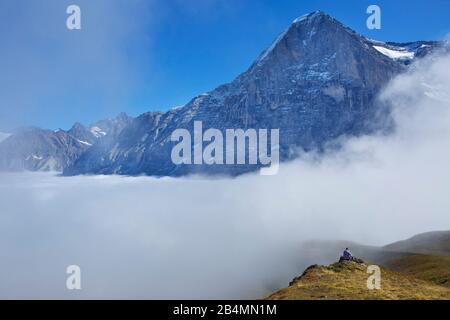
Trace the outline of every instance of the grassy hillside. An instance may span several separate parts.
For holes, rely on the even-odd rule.
[[[368,299],[383,300],[438,299],[450,299],[450,288],[438,285],[424,280],[418,279],[413,276],[382,268],[382,275],[381,290],[369,290],[367,287],[367,281],[368,277],[366,264],[358,264],[352,262],[348,263],[336,263],[329,266],[315,266],[307,269],[301,277],[293,281],[289,287],[281,290],[266,298],[270,300],[305,300],[318,299],[345,300]]]
[[[401,252],[418,253],[424,254],[445,255],[450,255],[450,231],[439,231],[435,232],[430,232],[417,235],[409,239],[397,242],[383,247],[384,250],[391,251]]]
[[[389,261],[385,265],[391,269],[417,278],[450,288],[450,256],[445,256],[425,255],[420,254],[416,255],[413,255]]]
[[[391,300],[418,299],[441,299],[450,300],[450,231],[442,231],[425,233],[382,247],[365,246],[345,241],[315,241],[306,243],[301,250],[303,255],[319,263],[327,264],[331,261],[336,261],[344,247],[349,247],[355,256],[362,258],[370,264],[376,264],[381,266],[382,274],[382,290],[368,290],[367,285],[367,264],[345,263],[335,263],[328,266],[316,266],[308,268],[302,276],[294,280],[288,287],[270,295],[267,299],[307,300],[312,299],[352,300],[359,299],[387,299]]]

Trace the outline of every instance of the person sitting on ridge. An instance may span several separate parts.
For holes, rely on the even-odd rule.
[[[343,253],[343,257],[342,255],[343,260],[348,261],[352,261],[353,259],[353,257],[349,249],[350,248],[346,248]]]
[[[361,259],[354,257],[350,251],[349,248],[346,248],[344,251],[342,256],[340,257],[339,262],[346,262],[350,261],[361,264],[365,262]]]

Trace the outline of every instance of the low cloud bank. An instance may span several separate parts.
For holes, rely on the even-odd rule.
[[[381,245],[426,231],[450,228],[450,199],[448,195],[450,186],[450,56],[431,58],[416,64],[411,71],[396,78],[379,97],[392,107],[397,126],[394,135],[349,139],[341,151],[329,155],[318,162],[307,159],[282,165],[277,176],[250,175],[237,178],[216,180],[197,177],[179,179],[165,178],[103,176],[62,178],[49,174],[3,174],[0,179],[0,298],[258,298],[287,283],[294,276],[300,274],[305,265],[317,262],[299,253],[299,244],[308,239],[351,240],[366,244]],[[66,266],[80,265],[82,272],[82,290],[76,292],[65,290]]]

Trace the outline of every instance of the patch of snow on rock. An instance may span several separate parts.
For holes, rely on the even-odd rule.
[[[76,140],[80,143],[88,146],[92,146],[92,144],[88,142],[79,140]]]
[[[414,57],[414,52],[394,50],[379,46],[373,46],[375,49],[384,55],[390,58],[395,60],[400,59],[413,59]]]
[[[104,136],[106,136],[106,132],[102,131],[102,129],[98,127],[95,126],[90,129],[90,130],[93,135],[98,138]]]

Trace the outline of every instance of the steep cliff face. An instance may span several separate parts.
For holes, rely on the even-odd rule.
[[[87,152],[70,168],[66,169],[65,174],[100,173],[167,175],[180,175],[194,172],[235,174],[255,170],[255,166],[243,165],[237,166],[175,165],[171,162],[170,153],[173,145],[170,141],[170,135],[176,128],[185,128],[192,132],[193,121],[202,121],[204,129],[213,128],[224,130],[230,128],[280,129],[280,151],[282,160],[293,158],[297,151],[323,147],[325,143],[342,135],[356,135],[369,132],[377,111],[375,97],[383,85],[404,69],[406,64],[404,59],[393,59],[374,48],[374,43],[357,34],[328,15],[321,12],[315,12],[294,21],[254,63],[249,69],[232,82],[195,98],[184,107],[165,113],[145,114],[138,118],[120,135],[118,140],[105,147],[98,145]],[[377,44],[383,47],[387,44]]]
[[[402,44],[376,42],[361,36],[323,12],[314,12],[297,19],[259,56],[249,69],[230,83],[221,86],[210,92],[197,96],[183,107],[163,113],[146,113],[129,122],[113,135],[109,135],[93,143],[86,131],[76,125],[71,134],[80,136],[79,140],[92,144],[66,165],[62,166],[66,175],[87,174],[108,174],[177,176],[195,172],[237,174],[258,169],[261,165],[177,165],[172,164],[171,153],[174,143],[169,139],[175,129],[186,129],[193,133],[194,121],[202,121],[204,130],[215,128],[223,132],[227,129],[280,129],[280,156],[282,161],[296,157],[299,151],[324,148],[327,143],[343,135],[353,136],[371,132],[377,126],[380,109],[376,102],[377,93],[391,78],[404,70],[415,58],[424,56],[438,47],[440,43],[430,42],[421,42]]]

